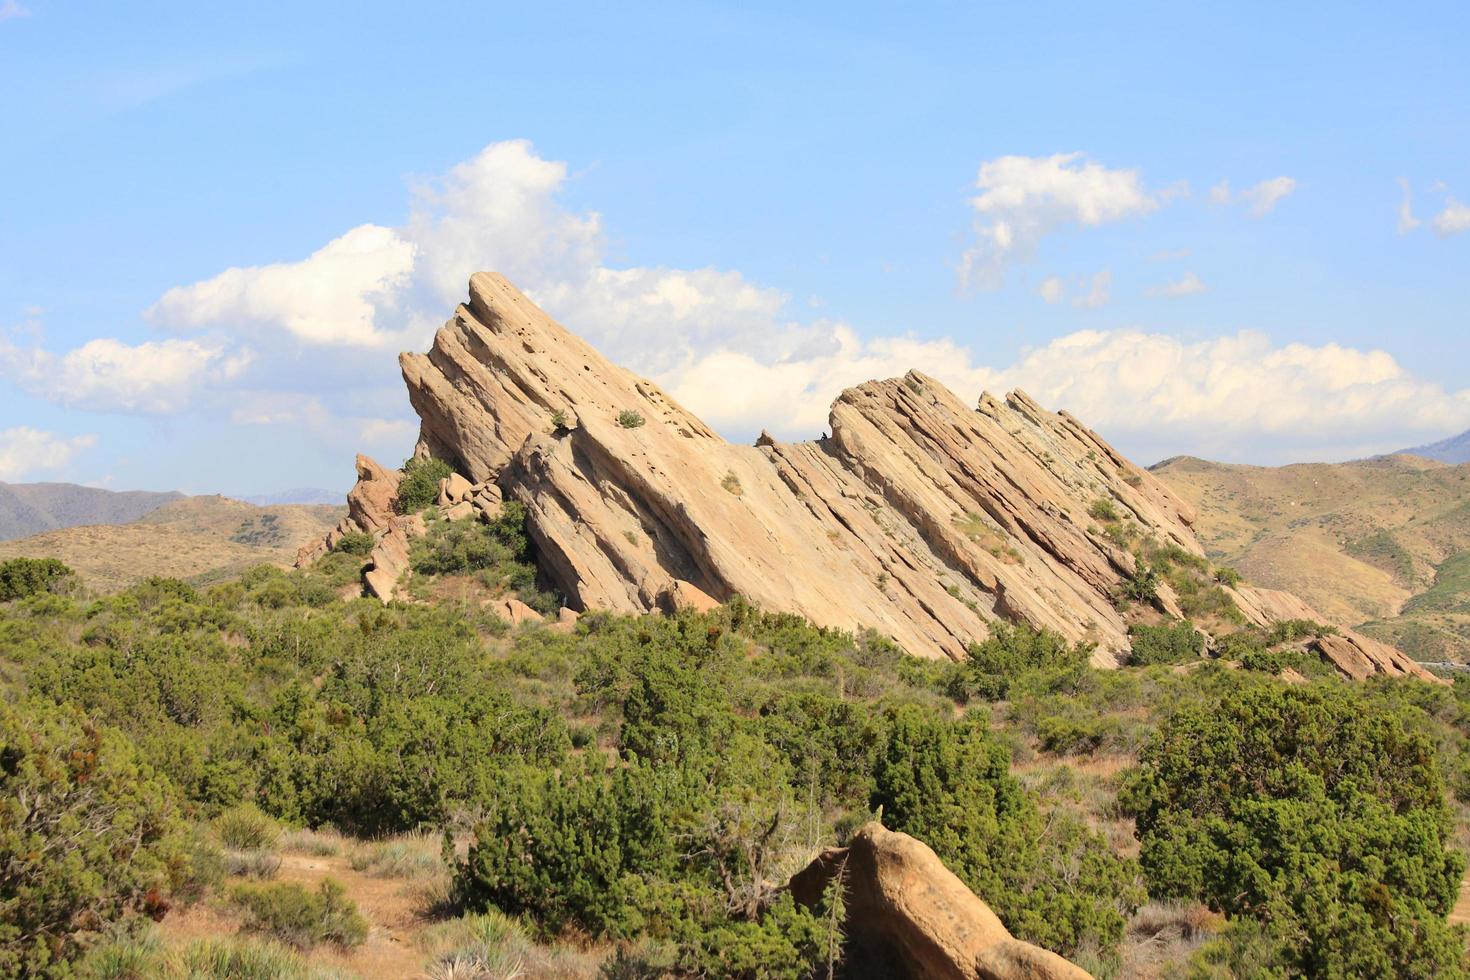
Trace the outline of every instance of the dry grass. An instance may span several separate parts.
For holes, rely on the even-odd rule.
[[[1201,946],[1224,925],[1224,918],[1198,903],[1170,902],[1151,902],[1139,908],[1129,923],[1127,934],[1120,952],[1122,961],[1119,976],[1144,980],[1185,975],[1187,962]]]
[[[153,575],[205,582],[233,577],[253,565],[269,562],[284,564],[292,560],[298,547],[314,537],[324,534],[341,518],[341,508],[297,505],[263,508],[222,497],[195,497],[169,504],[132,523],[119,525],[90,525],[52,531],[13,541],[0,542],[0,559],[22,556],[58,558],[75,570],[92,590],[115,591]]]

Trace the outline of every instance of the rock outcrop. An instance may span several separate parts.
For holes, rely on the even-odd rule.
[[[906,834],[891,831],[872,821],[858,830],[848,847],[828,849],[790,881],[790,889],[797,902],[815,908],[834,877],[840,874],[847,914],[843,929],[848,939],[845,975],[856,977],[908,977],[929,980],[1085,980],[1092,975],[1058,955],[1014,938],[987,904],[950,871],[926,844]]]
[[[769,609],[798,613],[819,624],[851,630],[876,629],[915,655],[961,657],[970,642],[986,639],[996,621],[1022,622],[1096,644],[1095,663],[1113,666],[1128,649],[1128,619],[1114,599],[1137,571],[1135,555],[1107,526],[1116,521],[1159,546],[1202,557],[1191,507],[1071,415],[1046,411],[1019,390],[999,399],[985,393],[973,409],[934,379],[917,372],[844,390],[831,408],[830,434],[811,442],[783,443],[764,433],[753,447],[728,443],[659,388],[612,363],[554,321],[498,274],[472,276],[469,299],[438,332],[428,354],[401,354],[399,363],[422,428],[414,455],[444,458],[458,473],[440,487],[440,503],[457,517],[492,516],[505,498],[523,503],[541,572],[575,608],[631,612],[710,607],[738,593]],[[1348,672],[1423,673],[1400,652],[1347,631],[1321,651]],[[361,457],[349,524],[385,536],[381,493],[394,479]],[[1293,596],[1241,586],[1231,594],[1248,620],[1262,626],[1283,618],[1320,618]],[[1162,612],[1179,615],[1178,599],[1164,582],[1155,601]]]

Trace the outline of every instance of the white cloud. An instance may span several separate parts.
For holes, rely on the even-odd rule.
[[[1452,394],[1408,374],[1387,354],[1339,347],[1275,346],[1256,333],[1193,343],[1142,331],[1080,332],[1053,341],[998,371],[977,364],[971,349],[954,341],[892,336],[864,339],[840,320],[791,320],[786,296],[729,270],[610,265],[600,217],[570,210],[557,199],[567,180],[567,165],[540,158],[525,141],[493,144],[475,158],[414,189],[409,219],[398,229],[361,226],[371,231],[365,269],[334,261],[317,264],[327,280],[319,293],[301,268],[350,237],[344,236],[301,264],[238,270],[170,293],[190,300],[169,311],[183,322],[247,334],[273,369],[250,372],[271,379],[276,391],[232,391],[230,405],[240,423],[295,425],[343,442],[381,440],[406,449],[415,428],[390,362],[376,344],[395,342],[422,349],[475,270],[499,270],[614,361],[656,379],[709,423],[739,438],[766,427],[783,438],[812,436],[824,427],[830,403],[843,387],[917,368],[934,375],[970,401],[981,391],[1025,387],[1045,404],[1073,409],[1083,420],[1130,444],[1202,451],[1214,440],[1224,456],[1248,446],[1256,459],[1272,455],[1289,440],[1296,454],[1330,455],[1377,440],[1383,450],[1410,443],[1410,433],[1438,433],[1470,425],[1470,392]],[[976,276],[1027,252],[1044,234],[1064,226],[1088,227],[1147,213],[1160,205],[1132,171],[1111,170],[1069,155],[1042,159],[1008,157],[985,164],[975,205],[980,239],[969,260]],[[1054,275],[1038,291],[1047,301],[1105,302],[1113,276],[1106,270],[1071,287]],[[1258,187],[1229,198],[1254,207],[1282,196]],[[331,357],[290,358],[290,350],[327,343],[338,345]],[[1203,285],[1188,274],[1161,289],[1180,296]]]
[[[1279,176],[1261,182],[1241,192],[1238,198],[1247,204],[1251,215],[1255,217],[1261,217],[1271,212],[1281,200],[1293,193],[1298,188],[1298,183],[1294,178]]]
[[[1073,305],[1079,308],[1088,309],[1097,309],[1106,305],[1110,298],[1112,279],[1112,273],[1110,269],[1105,269],[1092,277],[1086,293],[1073,300]]]
[[[1245,447],[1258,454],[1270,452],[1272,443],[1325,457],[1375,444],[1378,452],[1403,445],[1405,433],[1453,432],[1470,426],[1470,389],[1454,393],[1410,375],[1384,350],[1365,351],[1333,344],[1273,346],[1265,335],[1250,331],[1197,343],[1139,331],[1081,332],[1054,340],[1000,373],[1002,383],[1022,387],[1047,406],[1067,409],[1110,436],[1172,441],[1177,446],[1215,446],[1237,455]]]
[[[1398,209],[1397,231],[1401,235],[1405,234],[1419,226],[1422,222],[1413,215],[1411,191],[1409,180],[1400,177],[1398,181],[1402,190],[1402,199]]]
[[[1159,207],[1159,200],[1145,190],[1137,170],[1109,169],[1076,153],[1041,157],[1007,156],[982,163],[975,184],[980,193],[969,201],[976,214],[974,228],[976,243],[962,254],[959,273],[962,285],[999,286],[1004,265],[1015,258],[1026,258],[1045,235],[1065,226],[1092,227],[1149,213]]]
[[[1166,297],[1171,298],[1192,295],[1206,291],[1208,287],[1203,282],[1194,272],[1190,271],[1185,273],[1181,279],[1147,289],[1146,294],[1152,297]]]
[[[16,19],[27,18],[31,16],[31,10],[16,0],[3,0],[0,4],[0,22]]]
[[[1224,179],[1210,189],[1210,202],[1221,206],[1236,203],[1245,205],[1251,217],[1260,218],[1271,212],[1281,200],[1293,193],[1299,185],[1295,179],[1287,176],[1278,176],[1258,183],[1238,192],[1232,192],[1230,182]]]
[[[69,438],[23,426],[0,430],[0,480],[13,481],[36,472],[59,470],[66,466],[76,454],[94,445],[97,437],[90,435]]]
[[[1432,220],[1432,225],[1437,234],[1444,236],[1458,234],[1470,229],[1470,207],[1463,204],[1455,198],[1451,197],[1447,199],[1445,208]]]
[[[1050,408],[1068,410],[1110,438],[1141,450],[1206,452],[1265,461],[1340,458],[1390,450],[1411,442],[1414,434],[1440,434],[1470,427],[1470,389],[1454,393],[1408,374],[1387,352],[1360,350],[1336,345],[1272,344],[1264,334],[1249,332],[1191,343],[1163,334],[1131,330],[1074,332],[1028,352],[1006,368],[992,369],[975,364],[972,352],[952,342],[896,338],[861,340],[847,326],[830,324],[831,347],[817,354],[767,363],[736,349],[718,349],[659,379],[683,404],[725,430],[750,431],[763,427],[784,436],[810,435],[824,428],[830,403],[843,388],[871,378],[894,377],[913,367],[937,377],[969,402],[985,390],[999,393],[1019,386]]]
[[[90,410],[165,414],[181,409],[200,388],[236,379],[251,361],[251,353],[243,350],[231,351],[189,340],[172,339],[129,345],[112,338],[97,338],[60,356],[39,347],[22,348],[0,337],[0,374],[31,394],[65,406]]]
[[[220,326],[248,332],[264,329],[282,329],[305,343],[380,346],[392,338],[376,324],[378,311],[393,307],[397,292],[406,284],[415,264],[415,246],[399,237],[395,230],[364,224],[335,239],[300,262],[231,268],[211,278],[191,285],[170,289],[146,314],[157,323],[190,328]]]

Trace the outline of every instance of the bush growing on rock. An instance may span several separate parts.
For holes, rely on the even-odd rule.
[[[450,476],[454,471],[448,462],[433,458],[421,459],[409,458],[403,465],[403,477],[398,487],[397,498],[400,512],[406,514],[418,513],[436,501],[440,481]]]
[[[372,551],[376,541],[372,534],[367,532],[346,532],[339,538],[333,550],[340,553],[361,557],[367,557]]]
[[[1178,664],[1197,659],[1203,653],[1204,639],[1191,622],[1184,620],[1158,625],[1132,624],[1129,629],[1131,651],[1128,662],[1134,666],[1146,666],[1156,664]]]

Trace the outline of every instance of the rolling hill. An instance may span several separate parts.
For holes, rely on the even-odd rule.
[[[170,502],[182,499],[184,495],[177,492],[129,491],[119,492],[67,483],[0,483],[0,541],[20,538],[46,531],[87,524],[117,524],[132,521]]]
[[[199,583],[230,577],[250,566],[264,562],[288,564],[301,544],[326,532],[341,518],[346,508],[320,505],[288,505],[260,507],[222,496],[176,497],[129,523],[98,523],[52,530],[17,540],[0,542],[0,559],[22,556],[59,558],[75,570],[90,587],[108,592],[153,575],[171,576]]]
[[[1332,619],[1394,643],[1420,660],[1470,660],[1470,465],[1448,465],[1416,456],[1398,455],[1338,464],[1303,464],[1272,468],[1216,463],[1182,456],[1159,463],[1151,471],[1198,509],[1197,534],[1212,558],[1235,566],[1251,582],[1295,592]]]

